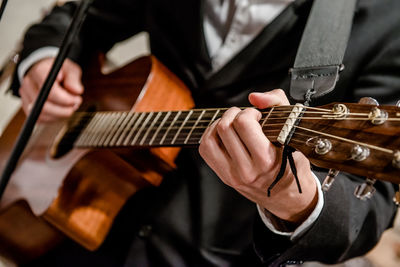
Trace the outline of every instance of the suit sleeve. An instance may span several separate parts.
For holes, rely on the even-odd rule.
[[[139,32],[144,30],[144,19],[146,12],[145,1],[136,1],[116,0],[112,1],[104,0],[95,0],[90,8],[87,16],[82,26],[81,32],[76,38],[70,50],[68,57],[79,63],[83,63],[92,52],[106,52],[116,43],[132,36]],[[31,26],[27,31],[23,40],[23,47],[20,53],[20,62],[37,50],[44,47],[60,47],[62,43],[64,36],[72,20],[74,13],[78,6],[77,2],[70,2],[60,6],[56,5],[43,19],[42,21]],[[17,77],[15,74],[11,88],[16,96],[20,85]]]

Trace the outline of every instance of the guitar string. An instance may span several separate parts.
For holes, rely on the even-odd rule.
[[[145,111],[141,112],[119,111],[99,111],[97,112],[78,112],[74,113],[73,118],[79,119],[86,118],[90,118],[97,114],[108,114],[108,115],[112,114],[119,113],[120,115],[121,116],[125,114],[144,113],[156,112],[158,113],[177,112],[179,111]],[[348,116],[348,115],[357,116],[367,116],[370,114],[368,113],[344,113],[334,112],[331,110],[327,110],[309,111],[307,110],[302,112],[305,114],[320,114],[343,115],[341,114]],[[279,115],[283,115],[286,113],[292,113],[293,111],[292,109],[284,110],[278,110],[278,107],[277,107],[271,112],[267,110],[262,110],[259,112],[263,115],[267,115],[269,114],[274,115],[278,114]],[[195,112],[199,112],[199,113],[203,111],[202,109],[195,109],[191,110],[181,110],[183,115],[185,111],[189,113],[191,111]],[[225,111],[228,109],[217,109],[221,111]],[[207,111],[211,110],[205,109],[203,110]]]
[[[365,113],[366,114],[358,113],[350,113],[345,115],[350,116],[365,116],[368,118],[348,117],[339,117],[335,116],[340,114],[330,113],[326,113],[322,115],[327,115],[329,116],[313,117],[302,117],[302,120],[362,120],[367,121],[372,119],[369,118],[369,114]],[[197,123],[209,122],[209,120],[207,120],[207,116],[213,114],[206,114],[204,119],[200,120],[194,119],[190,119],[186,120],[186,123],[190,123],[199,122]],[[82,117],[75,117],[68,121],[72,124],[83,121],[82,120]],[[270,116],[269,115],[268,120],[280,120],[287,119],[287,117],[276,117]],[[385,121],[400,121],[400,118],[386,118]],[[177,119],[175,123],[180,123],[184,121],[185,121],[186,117],[183,119]],[[262,115],[267,115],[270,113],[266,112],[263,112]],[[111,114],[107,114],[110,116],[114,115],[116,113],[109,113]],[[121,124],[116,124],[117,128]],[[149,114],[152,112],[143,112]],[[87,118],[92,118],[95,116],[91,116]],[[126,115],[123,113],[119,116]],[[277,114],[282,115],[282,112]],[[304,114],[308,114],[306,111]],[[86,124],[82,122],[82,126],[84,124]],[[263,120],[263,118],[260,119]],[[317,113],[312,113],[315,114]],[[103,115],[105,114],[100,114]]]
[[[295,126],[295,128],[318,134],[324,136],[329,137],[343,141],[359,145],[363,146],[386,153],[393,154],[394,151],[393,150],[380,147],[357,141],[354,141],[350,139],[334,135],[328,134],[323,132],[317,131],[299,126]]]
[[[345,115],[348,115],[344,118],[342,117],[338,117],[339,114],[333,113],[323,113],[323,115],[327,115],[328,116],[314,117],[303,117],[302,120],[362,120],[366,121],[371,120],[368,113],[349,113]],[[262,116],[267,115],[269,115],[268,120],[278,120],[287,119],[284,117],[274,117],[270,115],[273,113],[281,115],[282,115],[282,112],[261,112]],[[185,121],[188,124],[195,122],[201,123],[205,122],[209,122],[210,121],[205,119],[203,120],[198,120],[196,119],[194,120],[189,119]],[[82,116],[77,116],[70,120],[70,123],[74,124],[74,123],[82,121]],[[385,121],[400,121],[400,118],[386,118]],[[307,112],[307,111],[303,113],[305,114],[309,114],[310,113],[316,114],[320,114],[322,113],[314,112]],[[350,117],[348,117],[349,116],[366,116],[366,118]],[[178,119],[175,123],[179,124],[180,123],[184,121],[185,120],[182,120]],[[119,127],[120,125],[121,124],[117,124],[114,126]],[[117,114],[112,112],[108,115],[111,116],[111,114]],[[126,114],[125,113],[121,113],[120,117],[121,116]],[[203,117],[207,118],[208,113]],[[150,112],[143,112],[146,113],[150,114]],[[93,116],[88,117],[91,118],[95,116]],[[79,123],[77,126],[80,127]],[[154,125],[157,126],[157,123]],[[133,114],[135,113],[130,113]],[[263,119],[262,117],[261,120]]]
[[[211,120],[176,120],[173,124],[178,126],[167,127],[167,126],[160,128],[163,129],[168,129],[166,128],[174,129],[181,128],[181,124],[185,121],[185,125],[181,129],[191,129],[194,127],[189,124],[193,124],[209,123]],[[311,120],[341,121],[372,121],[368,118],[356,118],[350,117],[350,118],[320,117],[304,117],[300,120],[304,121]],[[80,132],[85,125],[84,123],[80,124],[74,126],[77,128],[81,127],[81,129],[77,129],[75,130],[73,129],[68,132],[72,133],[76,133]],[[119,127],[121,127],[122,123],[115,123],[110,130],[114,132],[118,130]],[[263,126],[270,126],[284,125],[284,123],[267,123]],[[400,118],[388,118],[384,121],[400,121]],[[286,117],[282,118],[273,118],[269,117],[268,120],[286,120]],[[196,127],[196,129],[204,129],[208,127],[208,126],[201,125]],[[161,125],[156,122],[151,128],[156,129]],[[110,126],[110,123],[106,123],[103,128],[106,128]],[[261,118],[260,122],[263,120]],[[172,120],[169,121],[172,122]]]
[[[325,119],[332,120],[338,120],[338,118],[322,117],[323,118],[315,117],[305,117],[301,119],[303,120],[310,119],[327,120]],[[107,133],[114,135],[115,133],[121,125],[119,124],[115,124],[112,128],[112,132]],[[366,119],[360,118],[339,118],[339,120],[369,120],[367,117]],[[273,113],[277,114],[282,115],[282,111],[277,110],[279,111],[271,112],[262,112],[262,115],[267,114],[271,115]],[[346,114],[348,115],[356,115],[367,116],[370,114],[354,113]],[[280,118],[282,117],[277,118],[273,117],[269,117],[268,120],[272,119],[277,120],[282,120],[286,118]],[[209,122],[209,120],[197,120],[196,119],[197,123],[205,122]],[[136,112],[125,112],[122,114],[127,115],[133,114]],[[182,129],[192,129],[194,128],[189,126],[187,127],[179,127]],[[102,112],[105,113],[116,114],[119,112],[111,112],[105,111],[107,112]],[[186,124],[190,124],[191,123],[195,121],[187,120]],[[388,118],[387,120],[398,120],[400,119],[394,118]],[[203,126],[204,127],[196,127],[196,129],[203,129],[208,128]],[[264,126],[269,126],[269,127],[277,125],[268,124],[268,123]],[[316,114],[321,112],[309,112],[307,113],[312,113]],[[178,119],[175,123],[179,124],[180,122]],[[179,128],[177,127],[171,127],[169,128],[174,129]],[[204,110],[200,109],[196,111],[200,111],[203,112],[203,111]],[[287,106],[283,107],[279,107],[282,108],[287,108]],[[109,138],[113,138],[113,136],[109,136],[111,137],[106,137]],[[322,109],[316,108],[317,110],[321,110]],[[286,111],[289,112],[293,112],[290,110]],[[108,132],[106,130],[103,134]],[[220,109],[213,109],[216,110],[222,110]],[[94,113],[90,113],[91,116]],[[155,127],[158,124],[154,124]]]
[[[317,131],[299,126],[294,126],[298,129],[303,130],[307,132],[310,132],[315,133],[321,136],[325,136],[340,140],[346,142],[360,145],[386,153],[392,154],[395,151],[388,149],[384,148],[357,141],[356,141],[338,136],[329,134],[323,132]],[[182,137],[182,138],[179,137],[175,140],[179,141],[176,143],[181,144],[186,138],[187,137]],[[302,135],[311,138],[315,138],[315,136],[303,134],[300,134],[297,130],[296,134],[298,135]],[[268,136],[269,129],[268,131],[264,131],[267,137],[270,137],[270,139],[277,136]],[[196,135],[200,134],[200,136],[204,133],[202,132],[194,132],[195,136]],[[189,144],[192,144],[193,140],[192,139],[191,141],[189,137]],[[168,143],[168,139],[166,139],[166,143]],[[275,130],[276,132],[281,131],[279,130]],[[172,140],[173,137],[168,138]],[[157,143],[156,139],[154,143]],[[195,142],[199,139],[196,139]],[[305,142],[303,141],[298,141],[301,142]]]
[[[393,153],[393,151],[388,149],[382,148],[375,146],[359,142],[336,136],[313,130],[298,126],[296,128],[316,133],[324,136],[328,136],[334,138],[344,141],[356,144],[363,145],[367,147],[389,153]],[[191,134],[197,135],[198,134],[202,135],[204,131],[200,132],[196,131]],[[204,127],[198,127],[195,129],[206,129],[207,127],[202,126]],[[177,140],[179,144],[181,141],[179,137],[179,136],[175,139]],[[282,126],[285,124],[276,124],[272,126]],[[192,129],[192,127],[181,127],[183,130],[183,128],[188,129]],[[264,126],[271,127],[271,124],[267,124]],[[181,139],[187,139],[187,136],[185,136],[185,137]],[[155,143],[157,143],[157,139],[154,139]],[[168,139],[166,139],[166,143],[168,143]],[[190,138],[189,139],[189,141],[193,141]],[[280,131],[278,128],[276,131]],[[348,119],[350,118],[346,118],[344,119]],[[177,128],[179,127],[175,127],[173,128]],[[174,127],[169,127],[172,128]],[[169,137],[172,138],[174,137]]]
[[[323,134],[325,133],[318,133],[321,135],[332,137],[348,143],[361,145],[369,148],[372,149],[380,151],[384,153],[393,154],[393,150],[387,149],[372,145],[347,139],[346,138],[342,138],[338,136]],[[304,142],[304,140],[293,138],[292,138],[291,142],[305,143]],[[182,145],[185,138],[178,138],[177,140],[178,145]],[[195,142],[188,142],[188,145],[196,145],[200,144],[196,141],[200,139],[196,139]],[[145,145],[133,145],[132,147],[138,146],[139,147],[146,147],[146,143]],[[315,136],[302,134],[305,136],[311,138],[315,138]],[[309,131],[309,129],[304,129],[304,128],[301,130]],[[156,148],[157,145],[152,146]],[[166,143],[167,143],[168,140],[167,138]],[[172,140],[172,137],[169,139]],[[268,135],[265,136],[269,137]]]
[[[342,121],[347,120],[359,120],[364,121],[369,119],[355,118],[342,118],[344,119],[325,118],[305,117],[301,119],[304,120],[310,119],[331,120],[338,120]],[[283,126],[284,124],[279,123],[277,124],[267,123],[263,126],[273,127],[274,126]],[[81,132],[81,128],[76,130],[70,130],[70,133],[76,133]],[[190,130],[194,127],[192,126],[185,126],[181,128],[185,130],[190,129]],[[196,129],[203,129],[207,128],[207,126],[197,126]],[[199,120],[201,121],[197,121],[198,123],[205,122],[209,123],[209,120]],[[196,121],[191,121],[187,120],[186,125],[187,125],[191,123],[195,123]],[[180,127],[178,126],[174,126],[176,127],[169,127],[171,130],[176,129]],[[157,129],[159,125],[158,126],[156,122],[152,128]],[[114,131],[122,125],[120,124],[114,126],[117,126],[115,127],[114,127]],[[178,125],[179,125],[180,121],[179,120],[174,123]],[[286,118],[281,118],[279,119],[283,120]],[[165,126],[164,129],[166,129]]]

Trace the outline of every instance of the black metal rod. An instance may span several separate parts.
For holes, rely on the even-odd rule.
[[[7,1],[9,0],[2,0],[1,6],[0,9],[0,22],[1,20],[2,17],[7,4]]]
[[[12,174],[15,169],[19,159],[23,152],[32,133],[37,120],[41,112],[43,106],[48,96],[54,82],[70,49],[72,43],[80,29],[85,18],[88,10],[93,0],[82,0],[74,15],[70,25],[64,37],[61,47],[49,73],[40,91],[32,109],[28,117],[25,121],[21,131],[14,146],[10,156],[6,164],[0,179],[0,201]]]

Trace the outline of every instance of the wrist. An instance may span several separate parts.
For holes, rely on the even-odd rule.
[[[278,184],[274,193],[269,197],[265,198],[265,205],[260,205],[283,221],[285,221],[299,225],[311,214],[318,202],[318,190],[315,178],[311,171],[308,160],[299,152],[295,152],[294,155],[297,171],[301,186],[302,193],[299,192],[295,178],[291,171],[289,166],[287,166],[284,177]]]

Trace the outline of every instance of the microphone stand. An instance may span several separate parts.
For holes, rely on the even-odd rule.
[[[15,169],[19,159],[22,154],[33,131],[33,129],[51,89],[59,71],[61,68],[64,61],[67,56],[73,41],[79,31],[86,16],[89,8],[93,1],[94,0],[82,0],[74,15],[70,25],[64,37],[61,47],[49,73],[41,89],[29,115],[26,119],[12,150],[11,154],[6,164],[0,179],[0,201],[12,174]]]
[[[0,22],[1,20],[1,19],[3,15],[3,13],[6,7],[8,1],[6,0],[2,0],[2,2],[0,8]]]

